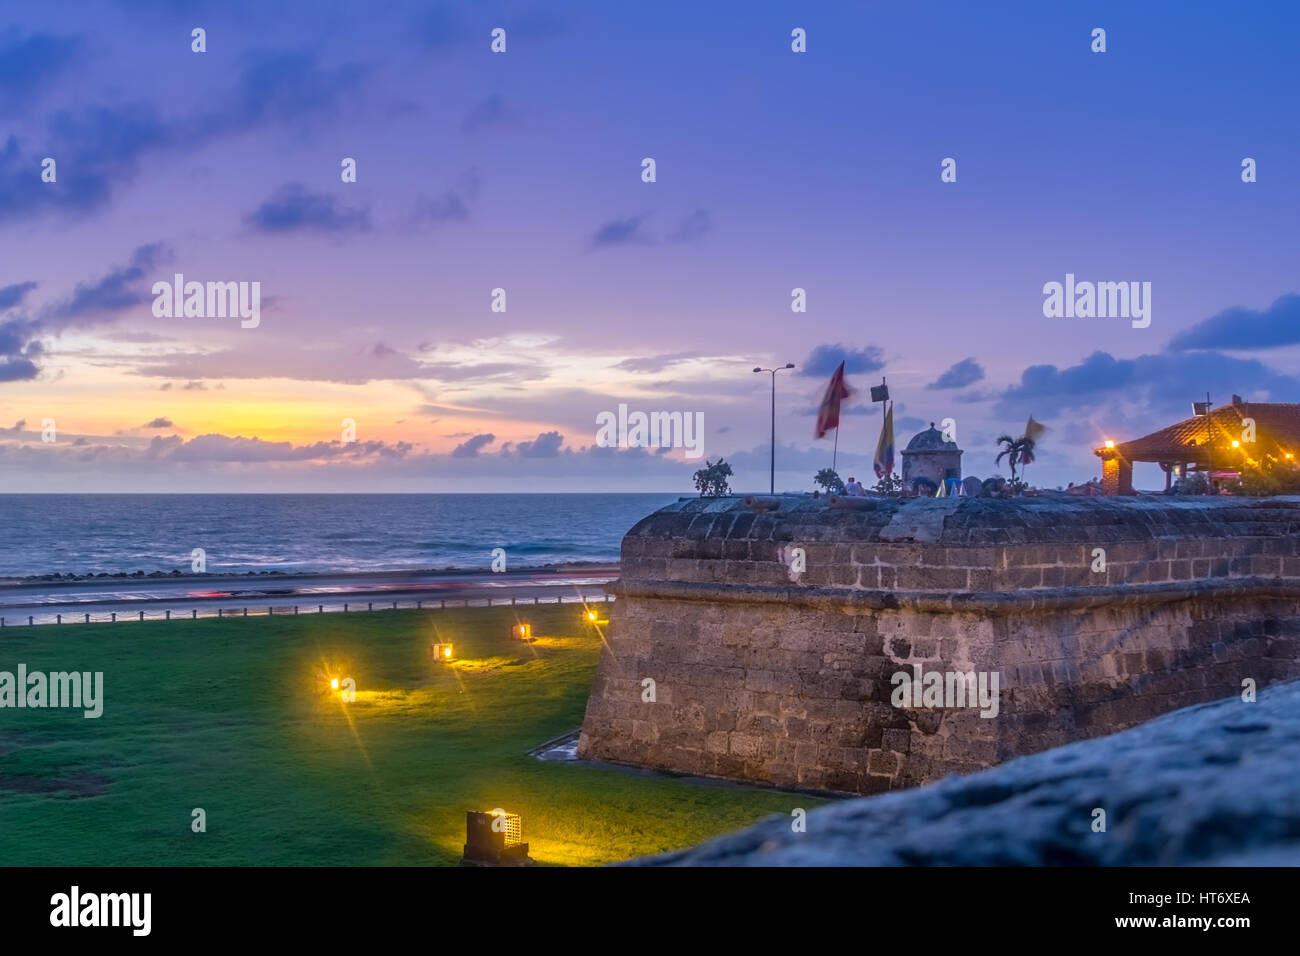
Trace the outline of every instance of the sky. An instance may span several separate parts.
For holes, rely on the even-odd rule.
[[[772,377],[752,369],[795,363],[776,377],[776,488],[811,491],[813,473],[831,464],[833,435],[813,440],[817,407],[832,370],[843,359],[851,389],[837,441],[839,473],[868,479],[881,418],[866,389],[888,379],[900,448],[928,423],[953,418],[966,475],[998,475],[996,438],[1035,418],[1049,426],[1027,478],[1047,488],[1099,475],[1093,446],[1135,438],[1188,416],[1192,399],[1300,402],[1300,90],[1295,63],[1300,4],[1272,3],[607,2],[291,3],[147,1],[51,4],[14,0],[0,15],[0,492],[402,492],[683,491],[707,460],[727,459],[736,491],[767,490]],[[696,449],[601,447],[597,420],[620,407],[703,417],[703,440]],[[1150,283],[1150,319],[1045,316],[1045,285],[1075,281]],[[260,283],[260,320],[160,314],[154,285],[193,281]],[[1139,487],[1163,486],[1154,465],[1137,467]]]

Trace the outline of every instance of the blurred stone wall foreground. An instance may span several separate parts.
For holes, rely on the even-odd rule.
[[[1265,689],[1253,704],[1237,697],[1181,710],[1118,734],[1064,746],[965,777],[956,777],[919,789],[852,800],[808,812],[804,832],[793,832],[790,818],[777,817],[694,848],[634,861],[633,865],[757,866],[880,865],[1203,865],[1300,866],[1300,706],[1300,681]]]
[[[622,578],[578,745],[581,758],[815,790],[865,794],[920,785],[1077,740],[1112,733],[1184,707],[1300,676],[1300,498],[1114,499],[1045,495],[1015,499],[867,499],[858,507],[830,507],[826,498],[784,496],[774,510],[750,510],[737,498],[683,500],[646,518],[629,531],[622,544]],[[915,676],[974,675],[990,691],[997,675],[996,709],[960,705],[921,694],[902,702],[900,672]]]

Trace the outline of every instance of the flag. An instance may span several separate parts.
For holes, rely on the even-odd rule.
[[[1047,427],[1035,421],[1031,415],[1028,419],[1024,433],[1024,437],[1028,438],[1032,442],[1036,444],[1041,437],[1046,433]],[[1022,453],[1020,457],[1020,464],[1025,465],[1033,462],[1035,457],[1033,453],[1030,449],[1026,448]]]
[[[937,498],[947,497],[946,488],[947,484],[946,479],[941,479],[935,496]]]
[[[886,413],[875,453],[874,468],[877,478],[883,478],[893,473],[895,450],[893,420],[893,403],[891,402]]]
[[[825,393],[817,417],[815,438],[820,439],[832,429],[837,429],[839,424],[841,401],[850,397],[854,393],[844,380],[844,362],[842,361],[832,376]]]

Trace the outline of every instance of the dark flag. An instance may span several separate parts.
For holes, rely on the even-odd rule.
[[[840,407],[841,401],[850,397],[853,393],[844,379],[844,362],[842,361],[831,378],[819,409],[816,425],[815,439],[820,439],[831,430],[838,428],[840,420]]]

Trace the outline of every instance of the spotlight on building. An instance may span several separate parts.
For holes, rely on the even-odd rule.
[[[433,643],[431,646],[431,653],[433,658],[438,661],[449,662],[453,659],[453,645],[450,643]]]
[[[499,808],[490,811],[467,811],[466,830],[466,840],[461,864],[475,866],[526,866],[535,864],[528,856],[528,844],[523,842],[521,817]]]
[[[521,640],[528,641],[532,641],[531,629],[531,625],[526,623],[516,624],[512,631],[513,637]]]
[[[1114,449],[1116,443],[1112,440],[1105,440],[1105,448],[1110,449]]]

